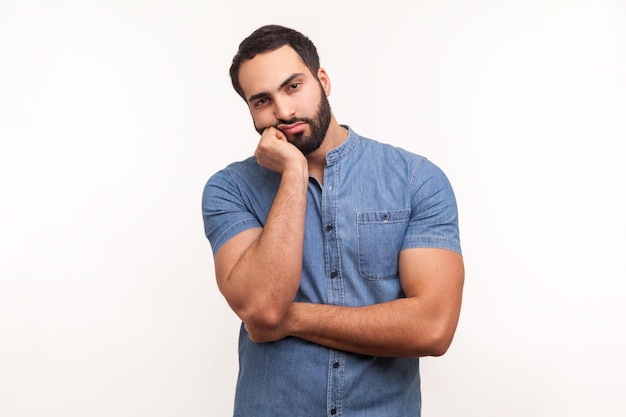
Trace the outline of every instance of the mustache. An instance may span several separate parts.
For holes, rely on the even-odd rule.
[[[278,119],[277,120],[275,124],[271,125],[271,126],[279,130],[279,126],[282,125],[290,125],[298,122],[302,122],[307,123],[311,125],[313,125],[314,121],[313,119],[304,117],[294,117],[288,120]],[[260,128],[256,126],[256,124],[255,123],[254,127],[256,131],[260,134],[263,134],[264,129],[266,128]]]
[[[309,118],[301,118],[295,117],[288,120],[286,120],[278,119],[276,123],[275,123],[273,127],[278,128],[278,126],[283,125],[288,125],[300,122],[303,122],[311,124],[313,120]]]

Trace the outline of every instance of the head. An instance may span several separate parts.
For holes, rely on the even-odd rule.
[[[243,62],[252,59],[259,54],[272,51],[286,45],[290,46],[300,57],[312,74],[316,74],[320,67],[319,57],[315,46],[309,38],[302,34],[292,29],[277,25],[268,25],[259,28],[240,43],[238,52],[233,59],[230,69],[230,75],[232,84],[237,93],[245,100],[245,96],[239,81],[239,74],[240,68]]]
[[[316,150],[322,143],[326,135],[332,116],[327,97],[330,91],[330,82],[324,70],[320,68],[316,48],[307,37],[291,29],[279,26],[264,26],[256,31],[242,42],[230,70],[233,87],[246,102],[250,110],[256,130],[261,134],[267,128],[271,126],[283,131],[290,142],[297,147],[306,155]]]

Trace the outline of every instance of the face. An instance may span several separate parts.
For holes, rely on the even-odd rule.
[[[331,118],[330,106],[326,97],[330,90],[330,83],[324,70],[320,69],[316,78],[310,71],[296,52],[288,45],[273,51],[261,54],[242,64],[239,74],[239,79],[254,122],[255,129],[261,134],[267,128],[272,126],[282,131],[291,142],[306,155],[318,149],[324,140]]]

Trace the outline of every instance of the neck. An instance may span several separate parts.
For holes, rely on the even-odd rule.
[[[337,123],[333,115],[331,118],[324,140],[319,148],[307,156],[309,170],[309,174],[316,178],[321,183],[323,183],[323,175],[326,164],[326,155],[328,152],[342,144],[346,139],[348,135],[348,130]]]

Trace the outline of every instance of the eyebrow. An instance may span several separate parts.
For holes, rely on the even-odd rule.
[[[305,75],[302,73],[294,73],[284,80],[277,89],[278,92],[288,85],[295,79]],[[251,103],[256,100],[266,97],[270,95],[268,92],[260,92],[249,97],[248,102]]]

